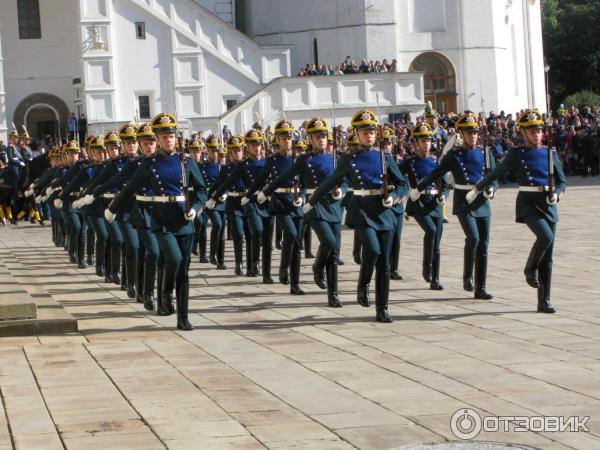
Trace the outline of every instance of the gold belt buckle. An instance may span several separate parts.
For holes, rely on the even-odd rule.
[[[171,195],[168,196],[168,201],[171,202],[175,202],[176,200],[175,196]]]

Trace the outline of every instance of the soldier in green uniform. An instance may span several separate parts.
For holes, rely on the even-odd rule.
[[[418,197],[413,190],[406,207],[407,214],[415,219],[424,232],[423,243],[423,252],[422,275],[425,281],[429,282],[431,290],[442,290],[443,287],[439,279],[441,256],[440,246],[443,230],[444,217],[442,207],[448,194],[448,186],[443,177],[439,185],[432,183],[428,184],[423,190],[418,191]],[[429,176],[437,167],[436,159],[429,153],[432,141],[432,131],[428,124],[424,123],[413,128],[411,136],[417,145],[416,154],[404,160],[400,167],[402,172],[407,175],[411,188],[415,188],[424,179]]]
[[[310,211],[305,214],[305,220],[317,235],[320,243],[312,269],[315,282],[321,289],[327,289],[329,307],[342,307],[338,294],[338,244],[341,238],[341,232],[342,212],[340,202],[342,195],[342,189],[337,185],[329,195],[324,196]],[[293,165],[280,175],[258,194],[259,201],[273,195],[285,183],[290,179],[300,176],[303,190],[306,194],[312,194],[321,183],[334,174],[335,163],[332,154],[327,152],[327,145],[328,127],[325,119],[317,117],[307,121],[306,130],[310,146],[308,152],[304,155],[297,157]]]
[[[299,190],[299,179],[290,178],[274,191],[269,202],[269,210],[276,218],[279,223],[283,233],[282,252],[279,271],[279,281],[283,284],[290,284],[290,293],[294,295],[303,295],[304,291],[299,287],[301,260],[300,242],[302,238],[301,234],[303,223],[302,201]],[[294,131],[291,123],[284,119],[275,125],[275,134],[277,141],[277,153],[267,160],[264,168],[251,186],[247,189],[246,196],[250,197],[257,192],[257,201],[261,204],[267,202],[267,197],[259,195],[258,191],[287,170],[294,164],[295,158],[292,152],[293,135]]]
[[[544,123],[541,112],[535,109],[526,111],[518,119],[518,126],[523,135],[524,145],[510,150],[500,164],[491,172],[477,183],[474,189],[466,195],[466,200],[474,204],[480,196],[480,192],[491,186],[494,181],[510,170],[515,174],[519,188],[516,200],[516,221],[527,225],[536,237],[525,266],[524,272],[527,284],[537,289],[537,312],[554,313],[556,310],[550,300],[553,261],[552,257],[558,219],[557,204],[567,185],[566,179],[557,152],[542,144]]]
[[[491,183],[485,193],[477,198],[477,202],[469,204],[466,200],[466,195],[483,177],[488,169],[496,168],[494,159],[490,156],[486,147],[477,147],[479,128],[477,118],[472,112],[467,112],[455,122],[463,142],[462,147],[450,149],[441,160],[437,168],[418,183],[414,197],[418,197],[418,192],[426,189],[429,184],[436,181],[446,173],[451,171],[454,181],[453,214],[457,215],[465,236],[463,275],[463,286],[466,291],[474,291],[474,298],[488,300],[493,297],[486,289],[488,246],[491,220],[491,208],[489,200],[493,198],[495,192],[498,188],[497,182]],[[473,271],[475,265],[475,288],[473,284]]]
[[[357,302],[365,307],[370,306],[369,287],[373,272],[376,267],[376,320],[380,322],[392,322],[388,309],[390,272],[390,254],[393,231],[396,219],[391,208],[408,192],[407,182],[393,159],[382,151],[375,148],[377,136],[378,122],[373,113],[365,109],[358,112],[352,117],[352,125],[358,139],[358,150],[353,154],[344,156],[340,159],[332,176],[326,179],[309,198],[304,210],[306,215],[328,194],[345,180],[353,190],[353,196],[348,208],[348,225],[358,230],[362,248],[362,260],[357,289]]]
[[[247,275],[253,277],[259,274],[259,261],[262,247],[262,271],[263,283],[272,285],[271,268],[273,238],[274,218],[269,211],[266,203],[261,204],[257,202],[256,195],[248,195],[247,190],[263,172],[266,164],[264,142],[264,137],[260,129],[253,128],[245,134],[244,139],[246,146],[246,158],[240,162],[236,164],[231,174],[217,188],[206,204],[211,203],[228,191],[243,193],[240,198],[240,205],[247,221],[251,237],[251,260]]]
[[[176,152],[177,136],[176,138],[177,124],[175,117],[168,113],[161,113],[152,120],[151,125],[158,138],[160,148],[155,155],[144,159],[133,177],[111,202],[105,212],[105,217],[109,223],[113,222],[117,213],[131,200],[133,195],[149,182],[153,193],[149,199],[152,204],[150,215],[151,228],[155,232],[161,252],[164,258],[164,268],[162,276],[162,292],[158,308],[158,315],[170,315],[174,313],[173,298],[173,290],[176,290],[177,310],[177,329],[189,330],[193,328],[188,319],[189,293],[189,278],[188,274],[194,235],[193,222],[206,199],[206,186],[196,162],[183,156],[183,148]],[[190,196],[189,187],[194,188]]]

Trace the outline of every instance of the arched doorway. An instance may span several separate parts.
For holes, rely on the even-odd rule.
[[[43,138],[49,134],[53,139],[63,138],[67,138],[66,131],[66,125],[70,112],[65,102],[57,96],[46,93],[35,93],[26,97],[20,102],[15,110],[13,117],[14,122],[21,130],[21,125],[25,124],[29,132],[32,137]]]
[[[410,64],[409,71],[425,72],[424,80],[425,100],[431,102],[435,109],[439,112],[457,112],[456,74],[454,68],[448,59],[444,56],[438,53],[432,52],[428,52],[420,55]]]
[[[42,139],[57,137],[61,135],[59,128],[59,123],[60,117],[57,111],[49,105],[45,104],[35,104],[27,109],[24,116],[24,122],[30,134],[30,135],[38,137]]]

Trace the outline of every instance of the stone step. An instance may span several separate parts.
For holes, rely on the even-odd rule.
[[[48,293],[40,282],[28,272],[19,259],[17,254],[5,247],[0,249],[0,337],[9,336],[23,336],[45,334],[70,333],[78,331],[76,319],[69,313]]]

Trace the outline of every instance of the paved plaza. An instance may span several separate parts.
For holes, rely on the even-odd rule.
[[[496,297],[491,301],[476,301],[462,289],[462,232],[455,217],[445,227],[442,245],[442,292],[431,291],[420,276],[422,232],[413,219],[405,223],[401,254],[401,270],[405,280],[392,282],[390,308],[395,323],[387,325],[374,322],[375,311],[357,305],[355,291],[358,269],[351,257],[352,233],[344,230],[342,255],[346,264],[340,268],[342,309],[326,308],[326,294],[312,282],[311,260],[303,260],[302,284],[307,296],[289,296],[289,285],[263,285],[260,278],[234,277],[231,244],[227,243],[227,272],[193,261],[191,272],[191,321],[196,330],[185,333],[175,330],[175,316],[159,317],[127,298],[124,292],[95,276],[92,268],[79,270],[69,263],[65,252],[52,244],[49,227],[23,225],[0,228],[0,295],[7,297],[14,293],[34,299],[51,314],[61,306],[78,321],[78,332],[48,335],[0,337],[0,449],[322,449],[391,449],[410,445],[456,441],[449,424],[457,410],[469,408],[484,416],[533,416],[590,417],[586,424],[590,432],[513,431],[482,431],[474,440],[513,443],[537,449],[600,449],[600,344],[599,263],[600,183],[598,179],[575,177],[560,204],[560,222],[554,260],[553,301],[559,312],[554,315],[535,314],[536,292],[526,285],[522,271],[533,237],[524,225],[514,223],[515,188],[503,188],[493,202],[494,210],[488,288]]]

